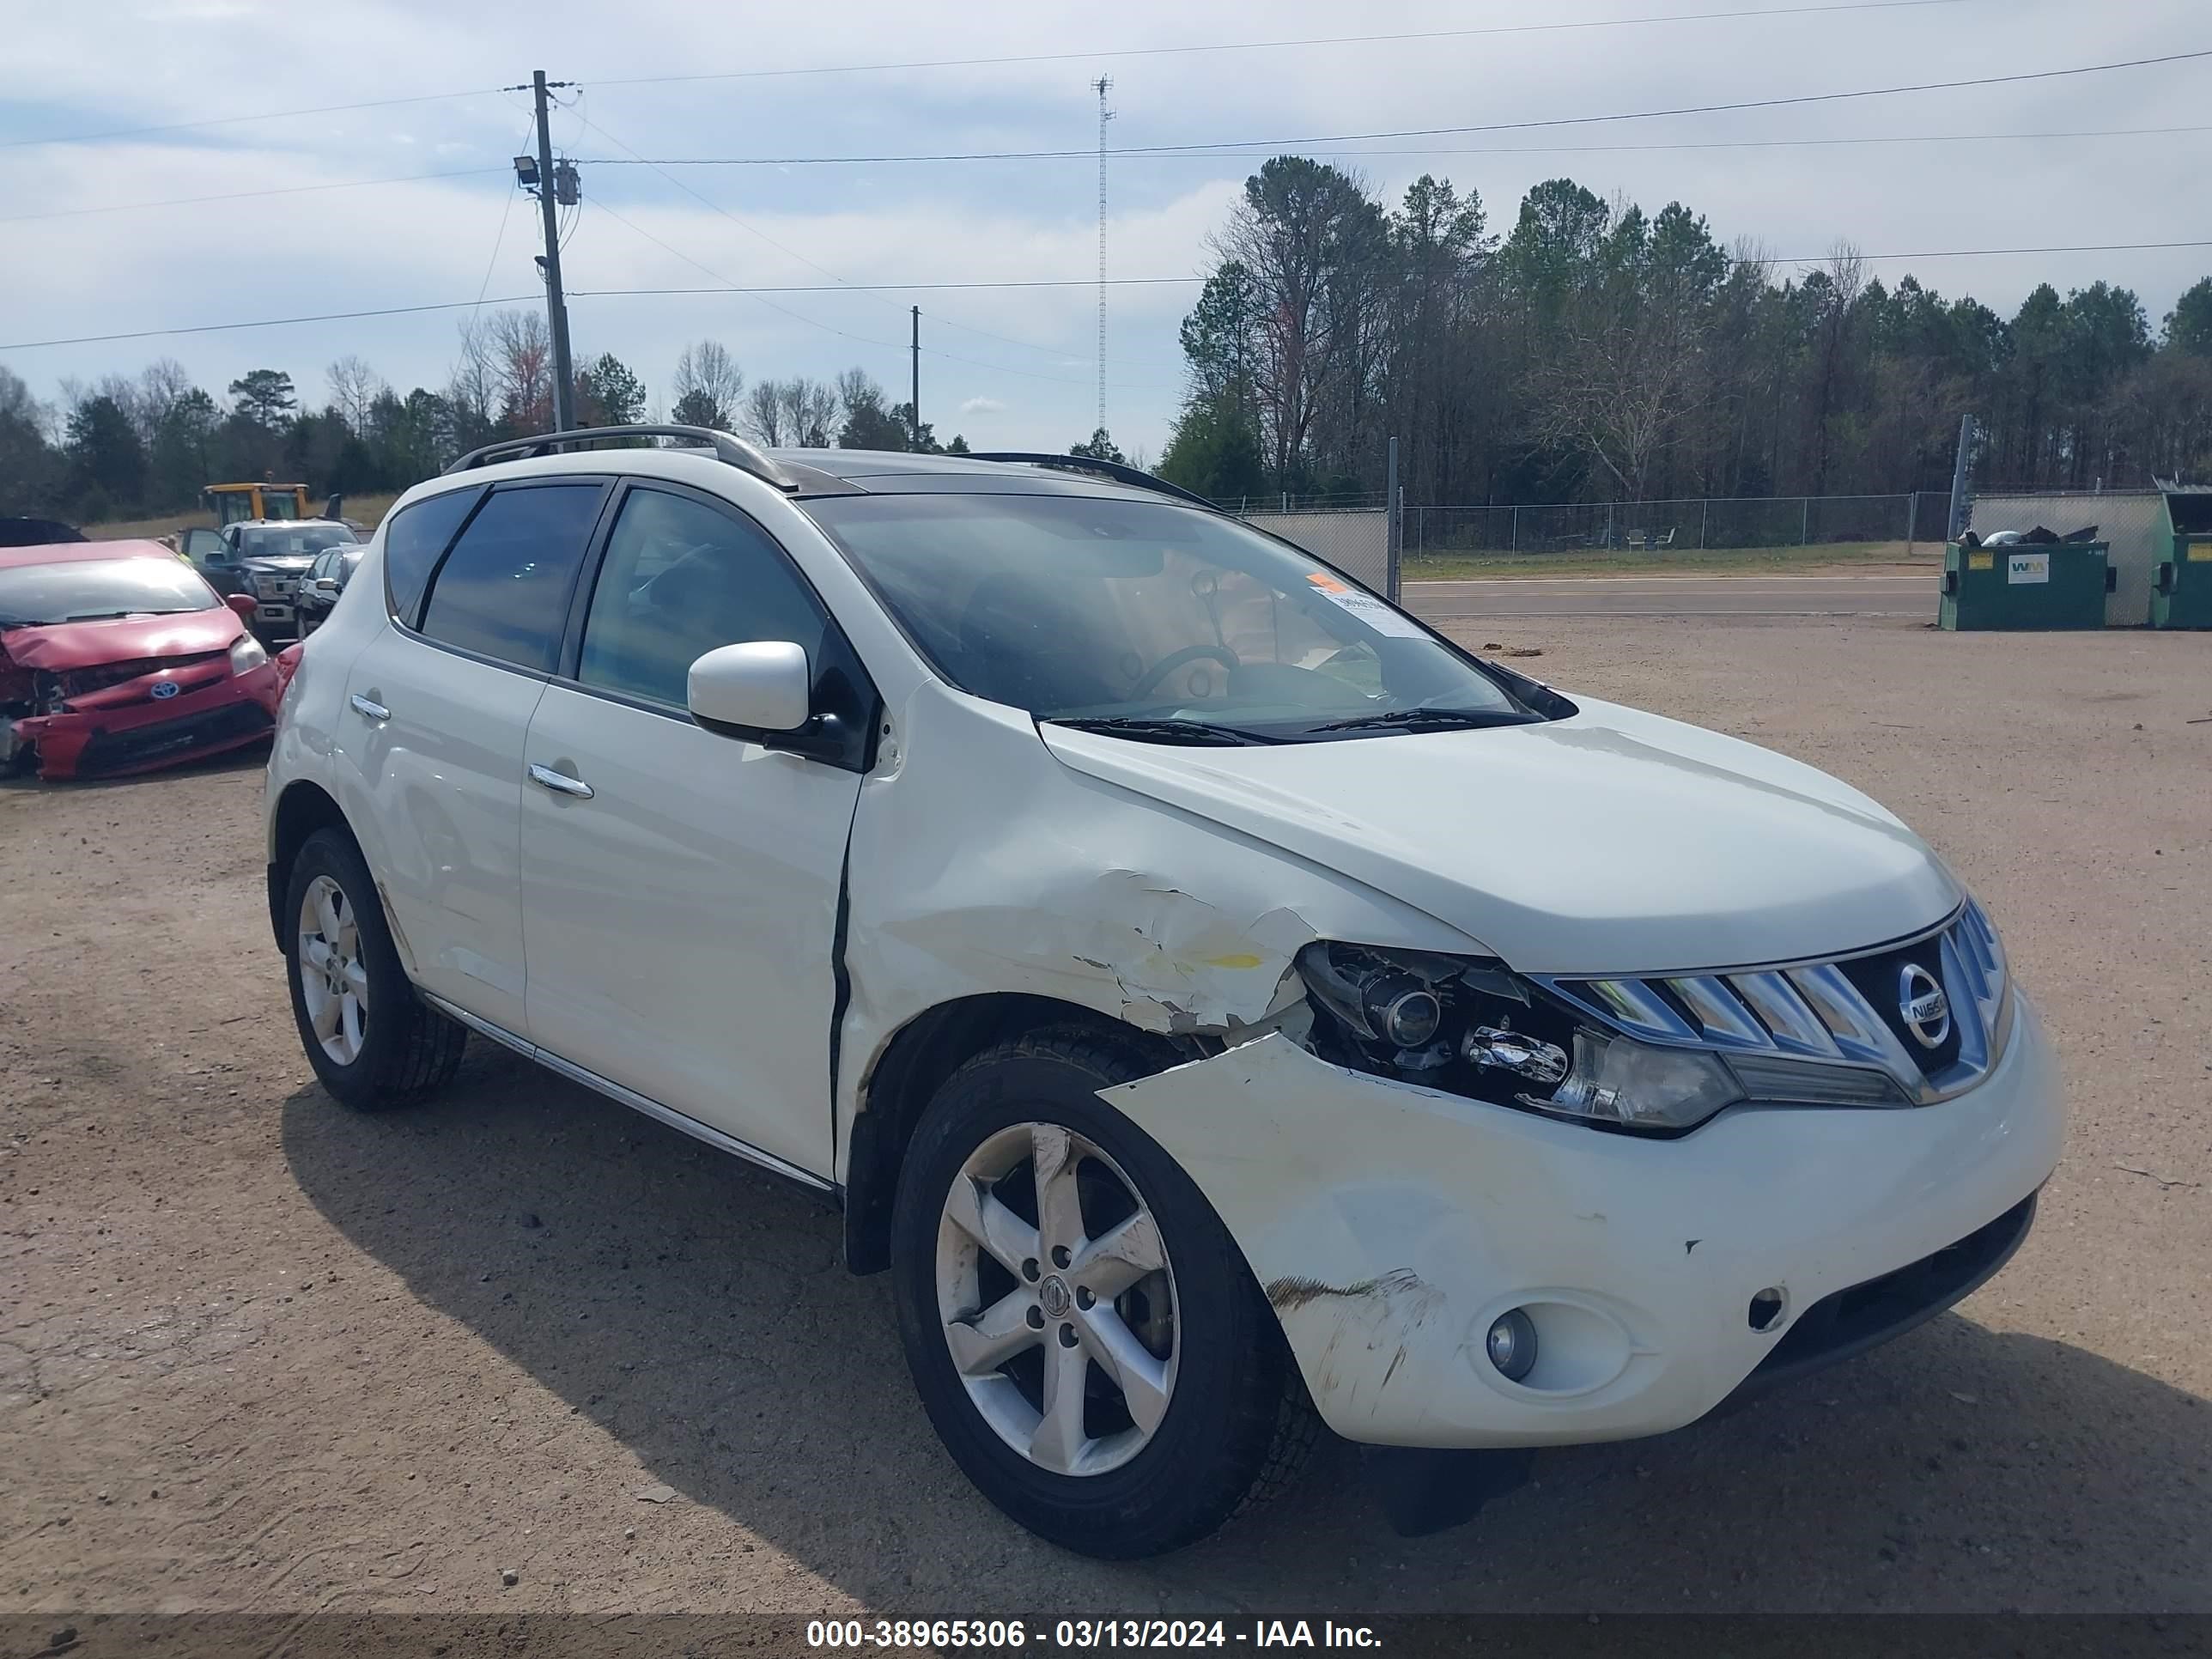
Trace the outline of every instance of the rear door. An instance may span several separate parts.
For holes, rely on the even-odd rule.
[[[527,736],[521,843],[530,1026],[537,1042],[564,1059],[806,1171],[826,1176],[833,1169],[829,1057],[836,1003],[842,875],[875,702],[858,659],[804,578],[762,526],[726,503],[672,485],[634,483],[617,503],[565,666],[539,701]],[[808,650],[817,713],[833,714],[860,744],[835,759],[816,759],[700,728],[685,708],[688,667],[702,653],[728,642],[793,640]]]
[[[378,845],[366,848],[405,958],[420,986],[519,1036],[527,1035],[518,844],[525,732],[557,658],[573,590],[608,489],[605,478],[552,477],[434,496],[405,508],[386,530],[386,570],[393,625],[379,630],[350,666],[341,741],[358,800],[346,802],[351,823],[371,827]]]

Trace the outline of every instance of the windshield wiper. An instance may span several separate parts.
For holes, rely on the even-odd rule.
[[[1430,731],[1482,728],[1534,723],[1541,717],[1510,709],[1479,710],[1413,708],[1377,712],[1328,722],[1306,728],[1311,733],[1379,729]]]
[[[1050,723],[1139,740],[1220,746],[1271,744],[1280,740],[1238,728],[1208,722],[1169,718],[1120,717],[1049,717]]]

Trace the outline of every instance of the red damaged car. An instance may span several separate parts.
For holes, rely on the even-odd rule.
[[[283,688],[277,668],[242,620],[252,601],[222,599],[191,567],[155,542],[118,540],[0,549],[0,766],[20,766],[35,755],[41,778],[112,776],[146,771],[252,743],[270,733]]]

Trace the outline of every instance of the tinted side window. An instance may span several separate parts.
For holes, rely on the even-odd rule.
[[[544,673],[556,666],[571,588],[599,510],[604,487],[595,483],[496,489],[437,568],[424,607],[421,630],[428,637]]]
[[[635,489],[625,498],[601,564],[586,620],[577,678],[580,682],[684,708],[690,665],[700,655],[724,644],[784,639],[803,645],[817,675],[824,665],[825,616],[816,600],[764,532],[695,500],[647,489]]]
[[[398,511],[385,527],[385,569],[392,614],[410,625],[415,622],[429,574],[464,519],[481,497],[483,491],[481,488],[457,489],[416,502]]]

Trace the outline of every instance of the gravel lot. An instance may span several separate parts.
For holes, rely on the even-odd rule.
[[[349,1116],[314,1088],[292,1031],[262,896],[257,762],[112,785],[0,788],[0,1611],[873,1609],[894,1615],[1465,1610],[2212,1610],[2212,639],[2140,634],[1948,636],[1914,623],[1700,619],[1468,623],[1466,639],[1543,652],[1521,668],[1765,742],[1850,779],[1916,823],[1984,897],[2059,1042],[2075,1110],[2069,1150],[2021,1256],[1956,1314],[1740,1415],[1656,1441],[1558,1453],[1468,1528],[1409,1543],[1387,1533],[1340,1449],[1291,1498],[1165,1562],[1108,1567],[1063,1555],[1018,1532],[972,1493],[937,1448],[903,1374],[884,1285],[842,1273],[835,1218],[816,1201],[479,1042],[453,1097],[415,1115]]]

